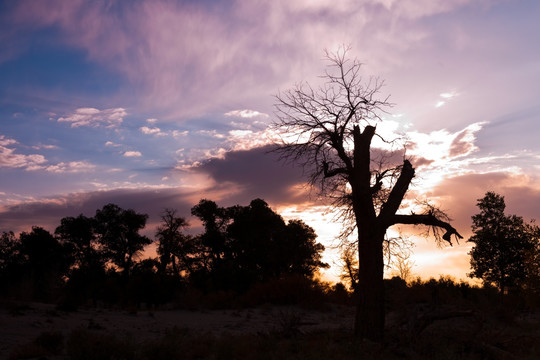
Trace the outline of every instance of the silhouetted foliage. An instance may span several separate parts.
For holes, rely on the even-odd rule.
[[[19,283],[21,279],[21,267],[24,262],[24,259],[19,250],[19,240],[12,231],[7,232],[3,232],[0,238],[0,293],[7,294],[14,286],[14,285]]]
[[[107,260],[97,241],[96,226],[95,218],[89,218],[81,214],[77,217],[66,217],[61,219],[60,224],[55,231],[57,237],[69,252],[73,261],[73,265],[68,274],[68,279],[65,290],[64,306],[73,308],[90,300],[96,301],[101,298],[105,279],[105,264]]]
[[[185,218],[176,216],[176,210],[170,209],[166,209],[161,217],[161,223],[156,232],[157,248],[157,252],[159,256],[159,264],[158,268],[161,275],[171,274],[175,276],[180,276],[181,271],[190,270],[192,261],[189,257],[198,251],[193,247],[193,240],[191,236],[183,233],[188,224]]]
[[[202,221],[204,228],[204,233],[197,237],[204,253],[202,266],[207,271],[219,268],[226,252],[229,248],[228,240],[226,234],[226,229],[231,220],[227,209],[218,207],[216,203],[207,199],[203,199],[191,209],[191,214],[197,217]]]
[[[522,286],[526,293],[527,300],[531,306],[540,306],[540,229],[536,225],[534,228],[533,244],[532,248],[525,253],[525,260],[526,276]]]
[[[532,254],[539,240],[538,231],[535,227],[525,223],[522,217],[514,215],[504,215],[505,206],[504,197],[493,192],[487,192],[483,198],[478,200],[477,205],[481,212],[472,217],[473,223],[472,227],[474,235],[468,241],[474,243],[474,247],[470,250],[472,272],[468,276],[482,279],[485,284],[495,284],[502,293],[506,289],[522,287],[527,277],[527,268],[526,264],[527,254]]]
[[[9,231],[10,232],[3,232],[0,238],[0,271],[4,271],[10,266],[15,263],[19,263],[19,255],[17,247],[18,247],[18,240],[13,232]]]
[[[166,209],[156,230],[157,258],[140,260],[137,256],[151,240],[139,234],[149,216],[130,210],[125,210],[114,204],[108,204],[96,211],[95,217],[78,216],[62,218],[54,236],[44,229],[35,226],[30,233],[23,232],[18,239],[11,231],[0,236],[0,275],[2,294],[20,298],[42,300],[57,300],[62,310],[74,310],[81,305],[90,305],[102,302],[135,308],[141,304],[158,305],[176,298],[188,303],[190,298],[201,303],[223,306],[238,304],[256,304],[270,300],[282,303],[292,302],[297,303],[304,297],[315,298],[324,292],[312,278],[319,268],[328,266],[321,261],[322,245],[317,242],[314,230],[298,219],[286,222],[261,199],[255,199],[247,206],[219,207],[214,201],[202,200],[192,208],[192,213],[202,221],[205,230],[198,236],[184,234],[189,223],[172,209]]]
[[[219,289],[245,290],[255,283],[277,279],[288,274],[296,274],[311,278],[319,267],[328,266],[321,261],[321,253],[325,248],[315,241],[316,236],[312,228],[299,220],[291,220],[288,224],[261,199],[255,199],[247,206],[235,206],[227,208],[220,208],[212,201],[202,200],[192,209],[192,213],[201,219],[206,231],[198,237],[200,244],[201,265],[192,273],[194,282],[210,281],[210,286]]]
[[[51,233],[40,227],[33,227],[31,232],[24,232],[20,234],[18,248],[19,255],[23,261],[20,268],[25,280],[30,282],[32,289],[32,297],[41,300],[50,300],[55,293],[63,284],[63,278],[72,263],[68,249],[61,244]]]
[[[80,269],[86,269],[103,268],[105,264],[105,260],[101,252],[98,247],[95,229],[96,221],[81,214],[77,217],[66,217],[61,219],[61,224],[56,228],[55,233],[59,240],[67,247],[69,247],[70,252],[74,258],[74,265]]]
[[[97,210],[95,215],[96,229],[99,244],[103,247],[105,254],[114,264],[120,268],[125,276],[129,277],[134,263],[135,257],[143,250],[145,246],[150,244],[151,240],[145,236],[139,234],[139,231],[145,227],[148,215],[144,214],[140,214],[131,209],[125,210],[114,204],[107,204],[101,210]]]

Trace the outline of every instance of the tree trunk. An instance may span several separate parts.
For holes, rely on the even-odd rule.
[[[379,342],[383,340],[385,316],[384,305],[384,293],[383,270],[384,265],[383,254],[383,248],[384,232],[375,231],[373,226],[361,231],[359,227],[359,241],[358,248],[359,252],[358,299],[355,323],[355,335],[360,338]]]

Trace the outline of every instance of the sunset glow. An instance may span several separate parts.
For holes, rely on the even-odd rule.
[[[324,275],[333,280],[340,278],[336,237],[342,227],[328,207],[308,187],[301,167],[281,162],[269,148],[277,136],[292,138],[293,134],[274,134],[267,127],[274,121],[275,96],[304,81],[317,88],[325,71],[324,50],[333,51],[344,44],[352,46],[350,55],[362,61],[365,81],[373,76],[385,81],[380,96],[393,104],[376,128],[381,137],[374,140],[373,147],[393,151],[397,158],[409,157],[417,170],[407,205],[415,199],[429,199],[445,209],[465,239],[452,247],[437,247],[433,239],[419,236],[423,229],[412,229],[414,274],[425,277],[447,274],[465,280],[469,265],[467,239],[471,234],[471,216],[477,211],[475,202],[490,190],[505,196],[508,211],[528,219],[540,218],[540,47],[540,2],[533,0],[433,0],[305,1],[168,1],[106,2],[98,1],[3,1],[0,13],[0,231],[22,232],[35,224],[53,232],[63,216],[92,215],[105,204],[112,203],[150,215],[145,233],[152,237],[164,208],[174,208],[199,231],[190,209],[203,197],[224,206],[247,205],[253,198],[261,198],[286,219],[300,218],[315,229],[319,240],[328,247],[324,259],[332,266]]]

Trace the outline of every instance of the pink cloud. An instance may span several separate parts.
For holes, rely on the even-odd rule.
[[[119,126],[123,121],[123,119],[127,114],[126,110],[122,108],[114,108],[101,110],[94,108],[78,108],[72,113],[59,118],[58,118],[57,122],[66,122],[71,124],[71,127],[79,127],[84,126],[95,127],[104,126],[108,128],[113,128]]]
[[[478,199],[482,198],[487,191],[494,191],[504,196],[507,206],[507,213],[522,216],[526,219],[538,218],[540,213],[540,188],[537,179],[523,174],[515,174],[501,171],[481,174],[471,174],[449,178],[443,181],[427,195],[437,199],[448,212],[454,220],[455,227],[466,237],[471,236],[471,216],[479,211],[476,205]]]
[[[32,170],[37,167],[41,166],[41,164],[48,162],[43,155],[36,154],[32,154],[28,155],[16,153],[14,148],[8,146],[19,144],[16,140],[0,135],[0,168],[4,167],[7,168],[24,168],[28,170]]]
[[[138,151],[127,151],[122,155],[125,157],[141,157],[142,155],[142,153]]]
[[[80,173],[93,171],[96,166],[86,161],[71,161],[69,162],[61,162],[57,164],[42,167],[45,171],[56,173]]]

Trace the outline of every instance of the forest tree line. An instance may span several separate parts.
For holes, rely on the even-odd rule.
[[[315,279],[318,270],[329,266],[322,261],[323,245],[315,241],[317,236],[312,228],[300,220],[285,221],[261,199],[256,199],[246,206],[219,207],[214,201],[203,199],[191,209],[191,214],[201,221],[203,232],[193,236],[187,232],[188,222],[173,209],[164,209],[153,240],[139,233],[146,227],[148,215],[107,203],[92,216],[63,217],[53,234],[37,225],[17,236],[12,232],[4,232],[0,238],[0,294],[5,298],[65,303],[74,306],[99,303],[129,305],[144,303],[157,305],[172,301],[181,303],[198,302],[201,296],[214,296],[214,306],[229,306],[231,297],[260,290],[261,285],[273,294],[258,295],[263,301],[296,301],[300,298],[327,296],[329,292],[343,301],[350,301],[361,289],[355,281],[358,268],[344,261],[343,283],[331,286],[324,285]],[[472,217],[473,236],[467,241],[472,242],[470,276],[482,280],[485,289],[502,293],[525,294],[530,304],[540,304],[540,228],[533,222],[528,223],[518,215],[506,215],[504,197],[488,191],[477,203],[480,212]],[[448,288],[449,279],[443,276],[438,282],[414,280],[407,285],[412,289],[441,287]],[[141,259],[141,254],[150,243],[155,245],[157,257]],[[460,289],[471,289],[468,284],[463,282],[454,285]],[[387,281],[386,287],[395,288],[397,280]],[[403,279],[399,279],[400,287],[407,286]],[[200,296],[193,299],[193,291]]]
[[[191,209],[191,214],[201,220],[204,230],[200,235],[189,235],[186,231],[188,224],[184,217],[178,216],[175,210],[165,209],[153,240],[139,233],[146,225],[148,215],[107,203],[92,216],[63,217],[53,234],[35,225],[30,232],[22,232],[18,237],[12,232],[4,232],[0,239],[0,292],[8,297],[45,301],[59,301],[59,296],[74,305],[92,301],[127,304],[131,302],[162,303],[188,288],[205,293],[225,292],[244,293],[256,284],[280,280],[289,277],[299,277],[310,281],[319,268],[329,266],[321,261],[324,246],[316,241],[316,235],[313,229],[300,220],[291,220],[287,222],[261,199],[255,199],[247,206],[219,207],[215,202],[203,199]],[[139,259],[145,248],[152,243],[156,244],[157,257]]]

